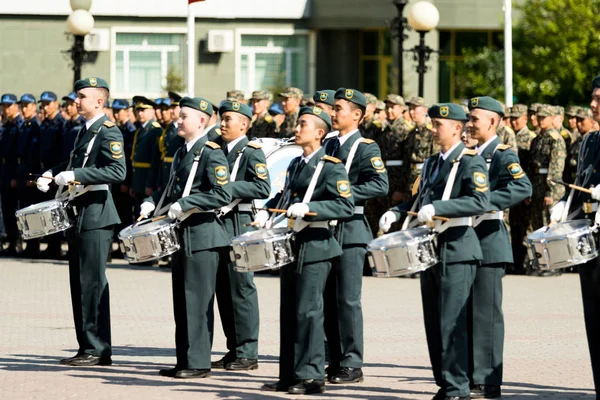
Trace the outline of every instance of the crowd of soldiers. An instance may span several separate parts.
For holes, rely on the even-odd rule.
[[[2,118],[0,145],[2,161],[0,182],[5,244],[1,256],[54,259],[64,258],[60,234],[46,237],[47,249],[41,253],[39,240],[27,241],[25,247],[19,237],[15,210],[53,198],[53,193],[38,193],[31,177],[41,174],[50,165],[55,165],[68,159],[78,133],[85,121],[78,113],[74,92],[59,99],[54,92],[44,91],[37,102],[33,94],[23,94],[19,99],[13,93],[1,96]],[[599,129],[589,108],[572,106],[565,111],[564,107],[535,103],[529,106],[518,104],[505,108],[505,116],[498,130],[499,140],[516,151],[533,184],[533,196],[505,213],[505,221],[511,232],[515,262],[509,273],[538,274],[530,265],[523,239],[527,234],[549,223],[549,209],[563,197],[566,188],[555,181],[573,182],[576,172],[579,149],[585,135]],[[120,129],[123,135],[127,162],[127,180],[118,187],[113,187],[112,192],[122,223],[120,228],[130,225],[138,214],[141,200],[165,186],[175,151],[182,146],[183,141],[177,134],[180,95],[170,91],[166,97],[153,100],[136,95],[131,103],[125,99],[116,99],[105,105],[105,113]],[[366,92],[367,108],[360,128],[363,136],[373,140],[379,145],[389,176],[390,187],[388,196],[370,202],[366,211],[373,233],[377,234],[377,221],[382,211],[410,198],[413,186],[427,158],[439,151],[433,140],[431,123],[427,112],[428,106],[422,97],[414,97],[407,101],[400,95],[390,94],[383,101]],[[316,105],[331,114],[334,100],[334,90],[323,90],[306,97],[301,89],[291,87],[278,94],[282,102],[274,103],[273,93],[265,90],[253,92],[249,100],[241,90],[227,91],[226,100],[250,104],[253,114],[252,123],[248,133],[248,138],[292,138],[300,108],[304,105]],[[215,140],[220,135],[217,104],[213,104],[213,114],[208,129],[209,140]],[[473,147],[475,143],[464,131],[463,140],[467,146]],[[118,248],[111,257],[123,257]],[[543,276],[557,274],[548,270]]]

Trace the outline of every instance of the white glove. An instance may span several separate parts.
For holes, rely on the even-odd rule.
[[[600,200],[600,184],[592,189],[591,197],[595,200]]]
[[[141,204],[140,209],[140,216],[147,217],[151,212],[155,210],[155,206],[153,203],[149,202],[145,202]]]
[[[287,214],[286,214],[288,217],[301,218],[305,216],[309,211],[309,207],[308,204],[304,203],[296,203],[288,207]]]
[[[168,217],[172,219],[178,219],[182,217],[184,213],[184,212],[181,206],[177,201],[170,206],[168,214]]]
[[[53,178],[53,175],[51,171],[47,171],[43,173],[42,177],[38,178],[36,182],[38,190],[42,191],[43,193],[48,192],[50,188],[49,185],[52,181],[52,180],[47,178]]]
[[[566,205],[566,201],[559,201],[550,211],[550,220],[553,222],[559,222],[561,218]]]
[[[258,226],[262,228],[266,226],[267,221],[269,220],[270,216],[269,212],[265,210],[261,210],[255,214],[254,220],[258,225]]]
[[[421,222],[432,222],[433,220],[433,216],[435,216],[435,210],[433,205],[429,204],[428,204],[419,210],[418,215],[418,220]]]
[[[388,211],[383,214],[379,220],[379,227],[384,233],[388,231],[391,227],[392,223],[396,222],[397,218],[395,213],[391,211]]]
[[[62,186],[68,185],[68,183],[73,181],[75,180],[75,176],[73,171],[66,171],[59,173],[55,178],[55,183],[58,185],[64,185]]]

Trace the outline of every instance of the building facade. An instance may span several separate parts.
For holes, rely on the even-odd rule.
[[[391,0],[207,0],[192,5],[195,16],[195,33],[194,92],[216,102],[223,99],[227,90],[238,88],[249,94],[254,90],[265,88],[277,91],[286,86],[297,86],[308,92],[320,89],[345,86],[371,92],[381,97],[397,91],[399,75],[397,66],[398,42],[390,36],[389,24],[397,12]],[[187,88],[188,65],[187,36],[188,1],[130,0],[94,0],[91,11],[95,19],[95,29],[85,42],[90,54],[82,69],[82,76],[96,75],[109,78],[113,98],[129,98],[138,94],[154,97],[164,96],[166,87],[176,82]],[[60,94],[69,93],[73,79],[69,50],[74,39],[67,32],[65,21],[71,11],[68,0],[29,0],[25,2],[0,2],[0,92],[29,93],[36,95],[47,89]],[[431,59],[425,81],[425,96],[429,102],[454,100],[454,65],[461,61],[463,50],[485,46],[501,46],[503,0],[432,0],[440,11],[439,27],[426,35],[426,44],[443,52]],[[418,80],[412,55],[405,53],[403,77],[405,98],[416,94]],[[417,45],[418,34],[408,31],[409,38],[403,43],[405,50]],[[410,3],[403,14],[408,14]]]

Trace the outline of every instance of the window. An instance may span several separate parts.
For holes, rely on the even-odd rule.
[[[367,92],[373,94],[379,98],[383,98],[393,91],[391,87],[397,87],[397,75],[394,70],[391,49],[392,42],[388,30],[380,29],[382,30],[364,30],[360,32],[360,76],[359,87],[361,91]]]
[[[240,38],[238,55],[239,67],[238,85],[246,94],[256,90],[274,89],[282,89],[289,86],[298,87],[307,93],[311,91],[309,64],[310,66],[309,34],[280,35],[272,34],[248,34],[242,33]]]
[[[439,66],[439,102],[446,102],[461,100],[456,98],[455,82],[456,74],[453,64],[459,63],[464,60],[464,51],[475,51],[485,47],[501,47],[501,36],[502,32],[498,31],[439,31],[439,43],[441,52]]]
[[[187,73],[186,63],[187,58],[186,37],[185,33],[181,32],[172,33],[168,32],[149,33],[145,32],[115,32],[113,47],[112,84],[111,91],[122,97],[131,97],[135,95],[143,95],[151,97],[157,97],[161,95],[167,85],[167,74],[173,74],[180,75],[185,80]]]

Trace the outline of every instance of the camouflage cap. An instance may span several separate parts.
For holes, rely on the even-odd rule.
[[[302,100],[304,94],[302,90],[298,88],[292,87],[288,87],[284,92],[280,93],[279,92],[279,96],[284,97],[290,97],[295,98],[299,100]]]
[[[260,91],[256,91],[252,92],[251,100],[265,100],[272,101],[273,99],[273,95],[270,91],[266,90],[262,90]]]
[[[593,118],[593,114],[590,108],[582,107],[577,107],[577,112],[576,117],[580,119]]]
[[[381,101],[382,100],[377,100],[376,106],[376,110],[382,111],[386,110],[386,107],[385,102]]]
[[[386,103],[390,103],[402,106],[405,106],[405,102],[402,96],[395,94],[389,94],[386,99],[385,101]]]
[[[452,120],[463,121],[463,122],[468,120],[467,115],[464,110],[462,106],[457,104],[451,103],[442,103],[434,105],[428,109],[428,115],[432,118],[448,119]]]
[[[427,106],[423,97],[412,97],[406,104],[410,106],[416,106],[427,107]]]
[[[539,103],[532,103],[529,107],[528,111],[533,113],[537,113],[538,109],[541,104]]]
[[[363,94],[365,97],[367,104],[372,104],[376,105],[378,101],[377,97],[371,93],[363,92]]]
[[[566,115],[570,117],[576,117],[578,112],[581,107],[572,105],[572,106],[567,107],[565,114]]]
[[[555,107],[547,104],[540,104],[537,109],[536,114],[539,117],[547,117],[554,116],[556,115],[556,111]]]
[[[229,101],[244,101],[245,99],[245,95],[243,91],[239,90],[231,90],[226,92],[226,100]]]
[[[554,106],[555,110],[555,116],[562,115],[564,115],[565,110],[564,107],[560,106]]]
[[[526,105],[522,104],[515,104],[510,108],[509,112],[509,116],[515,118],[521,117],[522,116],[527,115],[528,109]]]

